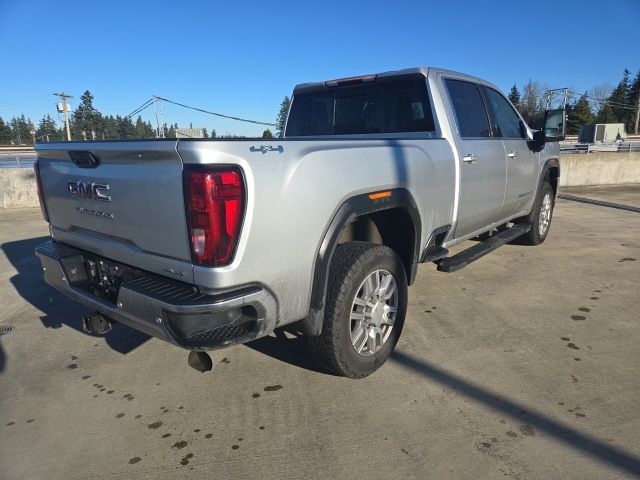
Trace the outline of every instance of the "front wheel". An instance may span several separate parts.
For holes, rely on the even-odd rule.
[[[312,356],[319,365],[340,375],[352,378],[363,378],[377,370],[390,356],[399,338],[404,322],[407,304],[407,281],[404,266],[395,252],[388,247],[364,242],[354,241],[337,246],[330,269],[330,274],[322,333],[318,337],[309,337],[308,342]]]
[[[555,200],[552,186],[546,181],[541,184],[537,197],[534,202],[531,213],[528,216],[518,220],[517,222],[523,222],[530,223],[531,227],[528,233],[519,238],[519,242],[529,245],[540,245],[546,238],[550,228]]]

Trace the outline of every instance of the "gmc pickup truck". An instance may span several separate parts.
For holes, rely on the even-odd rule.
[[[548,236],[559,178],[559,141],[564,135],[565,116],[563,110],[547,111],[543,128],[533,132],[497,87],[479,78],[435,68],[413,69],[296,85],[283,138],[272,140],[176,140],[38,143],[35,168],[42,211],[50,227],[51,239],[36,248],[46,282],[96,313],[82,317],[85,331],[95,334],[105,333],[116,321],[189,350],[189,364],[204,372],[213,366],[207,351],[260,338],[286,325],[306,336],[312,356],[329,371],[355,379],[369,375],[386,362],[397,342],[405,322],[408,292],[420,263],[433,261],[442,272],[454,272],[509,241],[536,246]],[[475,236],[481,239],[457,255],[449,255],[449,248]]]

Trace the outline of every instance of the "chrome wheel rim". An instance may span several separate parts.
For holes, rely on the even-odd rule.
[[[369,274],[360,285],[351,306],[350,323],[351,343],[357,354],[364,356],[371,356],[378,352],[389,338],[395,324],[398,310],[398,290],[396,281],[391,273],[380,268]]]
[[[543,199],[539,219],[539,234],[543,236],[545,235],[549,226],[551,219],[552,205],[552,201],[550,193],[546,193]]]

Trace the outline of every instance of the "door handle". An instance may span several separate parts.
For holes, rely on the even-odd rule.
[[[465,163],[472,164],[476,163],[476,162],[478,158],[476,155],[472,154],[468,154],[464,156],[463,155],[462,159]]]
[[[507,157],[512,158],[517,158],[518,156],[516,152],[511,152],[507,154]]]

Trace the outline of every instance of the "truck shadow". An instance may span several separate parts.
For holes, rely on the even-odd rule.
[[[60,328],[64,325],[83,333],[81,326],[81,316],[90,312],[87,308],[71,300],[42,281],[40,263],[33,251],[38,244],[48,241],[49,237],[39,237],[4,243],[0,246],[9,261],[18,272],[9,280],[18,293],[27,301],[44,314],[40,318],[44,327],[55,329]],[[140,346],[150,338],[149,336],[120,324],[115,324],[113,329],[103,337],[109,347],[120,353],[125,354]],[[0,353],[0,363],[4,363],[3,357]]]
[[[640,476],[640,459],[621,449],[605,443],[541,412],[521,404],[498,392],[494,392],[467,379],[449,372],[415,355],[398,350],[392,354],[390,361],[447,389],[455,392],[504,416],[517,425],[520,431],[527,436],[544,435],[563,445],[593,458],[598,461],[635,476]],[[303,336],[294,334],[287,336],[281,330],[275,334],[246,344],[246,346],[278,360],[305,369],[325,374],[332,375],[316,366],[306,351]]]
[[[396,350],[392,355],[391,360],[403,367],[427,379],[489,408],[519,424],[525,435],[534,435],[538,432],[548,436],[558,442],[581,453],[589,456],[599,461],[636,476],[640,475],[640,459],[623,450],[604,443],[590,436],[583,431],[579,431],[538,411],[521,405],[502,394],[493,392],[484,387],[475,384],[471,381],[451,373],[412,354]]]
[[[246,343],[245,346],[282,362],[304,369],[328,375],[332,375],[332,373],[322,369],[316,365],[310,356],[306,347],[304,338],[302,334],[289,328],[286,335],[283,329],[279,329],[270,335],[251,342]]]

